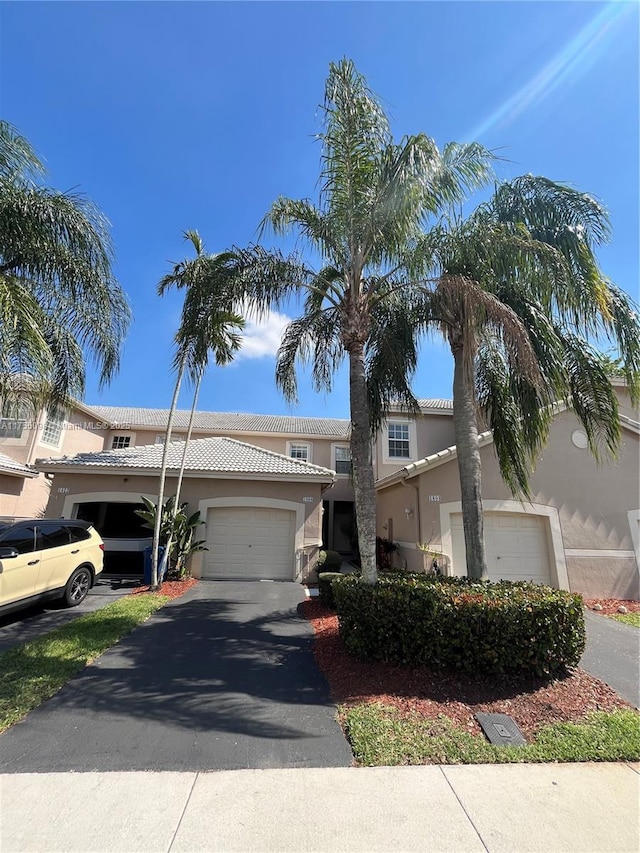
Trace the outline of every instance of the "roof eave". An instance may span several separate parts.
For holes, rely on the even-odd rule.
[[[457,447],[453,445],[445,449],[429,456],[410,465],[405,466],[392,474],[378,480],[375,485],[377,490],[385,489],[398,483],[412,478],[449,462],[457,458]],[[478,447],[482,447],[493,442],[493,435],[491,431],[487,431],[478,435]]]
[[[23,470],[7,467],[0,465],[0,474],[9,476],[13,476],[24,479],[24,478],[33,479],[39,477],[39,471]]]
[[[185,470],[184,474],[185,478],[232,479],[274,481],[333,483],[336,479],[336,475],[332,471],[313,473],[276,473],[225,471],[212,471],[200,469]],[[113,466],[99,465],[67,465],[53,462],[48,465],[45,461],[37,463],[38,472],[54,473],[97,474],[159,477],[161,468]],[[167,477],[178,477],[179,469],[168,469],[166,473]]]

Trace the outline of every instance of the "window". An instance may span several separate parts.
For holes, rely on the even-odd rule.
[[[44,524],[39,527],[41,537],[40,548],[47,549],[69,545],[71,541],[69,530],[65,525],[59,523],[55,524]]]
[[[43,430],[41,440],[42,444],[58,447],[60,443],[64,421],[64,416],[57,410],[47,412],[47,416]]]
[[[185,441],[185,435],[176,434],[172,432],[171,438],[171,442]],[[163,445],[165,441],[165,434],[157,434],[155,438],[155,445]]]
[[[87,528],[76,525],[67,525],[71,542],[78,542],[86,540],[90,538],[91,534]]]
[[[128,448],[131,444],[131,436],[127,435],[114,435],[112,439],[111,449],[115,450]]]
[[[25,422],[21,419],[14,419],[2,417],[0,420],[0,438],[9,438],[18,439],[22,437]]]
[[[24,430],[26,415],[23,407],[19,405],[17,406],[7,406],[3,407],[2,414],[0,418],[0,439],[20,439]]]
[[[334,469],[338,475],[349,475],[351,472],[351,450],[349,446],[334,446]]]
[[[292,458],[307,462],[310,462],[310,447],[308,444],[292,443],[289,446],[289,456]]]
[[[15,548],[21,554],[31,553],[36,550],[35,543],[35,527],[20,527],[9,531],[4,535],[0,541],[0,547],[6,547]]]
[[[389,457],[394,458],[410,458],[409,423],[389,423],[388,428],[388,439]]]

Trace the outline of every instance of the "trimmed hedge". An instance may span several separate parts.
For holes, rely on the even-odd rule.
[[[380,577],[374,587],[357,578],[344,576],[332,583],[332,591],[338,612],[341,636],[348,651],[356,656],[405,664],[424,664],[468,671],[534,673],[546,677],[578,664],[585,645],[585,630],[581,596],[531,583],[502,582],[494,584],[459,578],[406,574]]]
[[[335,610],[336,606],[333,594],[333,590],[332,583],[334,579],[342,577],[342,575],[338,572],[328,572],[321,571],[318,576],[319,599],[322,604],[327,607]]]

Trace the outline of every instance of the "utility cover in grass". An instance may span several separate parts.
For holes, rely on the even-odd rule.
[[[474,716],[487,738],[492,744],[506,746],[518,746],[525,745],[526,741],[524,736],[517,724],[511,717],[505,714],[493,713],[476,713]]]

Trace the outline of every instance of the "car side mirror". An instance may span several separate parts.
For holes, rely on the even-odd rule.
[[[15,558],[19,556],[18,550],[12,547],[0,547],[0,560],[5,559]]]

